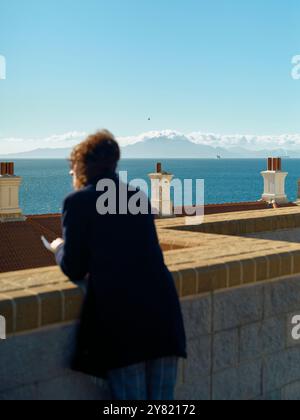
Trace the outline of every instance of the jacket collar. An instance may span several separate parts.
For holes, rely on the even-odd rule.
[[[117,173],[115,172],[106,172],[99,176],[98,176],[89,181],[88,185],[93,185],[93,186],[97,185],[98,182],[104,179],[110,179],[114,181],[119,182],[119,177]]]

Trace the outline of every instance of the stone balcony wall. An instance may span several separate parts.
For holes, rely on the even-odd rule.
[[[234,399],[238,400],[261,399],[300,399],[300,343],[291,339],[292,316],[300,312],[300,245],[299,241],[300,212],[298,208],[283,209],[206,216],[204,226],[186,226],[183,219],[171,219],[157,221],[159,236],[165,252],[165,260],[173,275],[182,304],[188,339],[189,359],[181,362],[176,396],[180,399]],[[0,274],[0,314],[6,318],[8,338],[0,342],[0,399],[102,399],[110,396],[104,383],[70,372],[67,367],[67,360],[84,293],[82,289],[70,283],[56,267]]]

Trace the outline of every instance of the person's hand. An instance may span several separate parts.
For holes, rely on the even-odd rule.
[[[52,242],[51,245],[51,249],[52,249],[54,253],[56,253],[60,246],[64,244],[64,242],[62,238],[58,238]]]

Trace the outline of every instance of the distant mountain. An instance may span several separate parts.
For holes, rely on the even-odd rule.
[[[141,142],[131,145],[122,148],[122,154],[124,158],[216,158],[217,154],[223,157],[238,157],[237,154],[229,152],[223,148],[215,148],[207,145],[197,144],[190,141],[183,137],[182,138],[178,136],[173,138],[163,137],[155,138],[151,138]]]
[[[155,159],[166,158],[215,158],[220,155],[223,158],[266,158],[270,156],[281,156],[285,157],[287,152],[283,149],[253,151],[241,146],[233,147],[215,147],[204,144],[201,144],[191,141],[185,136],[176,135],[171,137],[167,135],[162,135],[158,137],[151,137],[130,145],[122,147],[122,158],[151,158]],[[66,159],[70,155],[72,148],[40,148],[30,151],[2,156],[2,158],[17,159]],[[293,151],[293,157],[300,157],[300,150],[297,152]]]
[[[4,155],[0,156],[1,159],[1,157],[13,159],[64,159],[70,156],[70,155],[72,148],[44,148],[46,149],[40,148],[40,149],[36,149],[31,151],[12,154]]]

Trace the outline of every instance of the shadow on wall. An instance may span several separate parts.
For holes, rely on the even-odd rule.
[[[279,230],[271,232],[264,232],[245,235],[245,237],[252,238],[267,240],[270,240],[286,242],[295,243],[299,244],[300,242],[300,228],[295,228],[293,229],[289,229]]]

